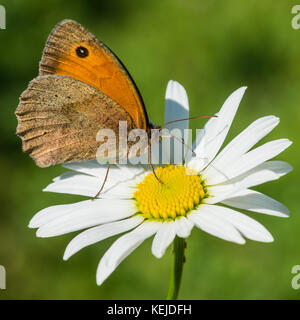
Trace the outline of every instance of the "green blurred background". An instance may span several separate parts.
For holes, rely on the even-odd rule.
[[[37,167],[28,155],[22,153],[20,139],[15,135],[16,121],[14,113],[20,93],[25,89],[29,81],[37,75],[38,65],[46,38],[56,23],[65,18],[77,20],[115,51],[133,76],[144,98],[150,118],[156,123],[162,124],[165,88],[169,79],[177,80],[187,89],[192,116],[217,112],[227,96],[240,86],[247,84],[248,88],[229,134],[229,140],[258,117],[273,114],[281,118],[281,123],[264,141],[280,138],[289,138],[295,143],[277,159],[288,160],[294,167],[294,171],[278,181],[268,183],[256,189],[282,202],[290,208],[291,217],[286,219],[252,213],[248,215],[264,224],[274,236],[275,242],[268,244],[249,241],[243,246],[219,240],[195,228],[188,240],[182,286],[179,297],[183,299],[299,299],[300,292],[291,288],[292,266],[300,264],[299,243],[300,214],[299,189],[299,152],[298,145],[300,114],[300,31],[291,28],[291,7],[298,2],[283,0],[218,1],[214,0],[154,0],[150,1],[48,0],[7,0],[1,2],[7,10],[7,30],[0,30],[0,101],[1,105],[0,126],[1,155],[0,160],[1,175],[0,192],[1,203],[0,234],[0,264],[5,266],[7,271],[7,290],[0,290],[0,299],[163,299],[166,293],[171,262],[171,248],[160,261],[151,254],[151,240],[146,241],[125,260],[100,288],[96,285],[95,276],[98,261],[115,238],[111,238],[83,250],[66,262],[62,260],[64,249],[74,234],[47,239],[36,238],[34,230],[27,228],[28,222],[36,212],[47,206],[78,201],[81,197],[60,194],[42,193],[42,189],[56,176],[65,171],[61,166],[42,169]],[[205,121],[195,120],[190,122],[193,128],[201,127]]]

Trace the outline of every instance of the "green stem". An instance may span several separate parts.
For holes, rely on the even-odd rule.
[[[177,299],[181,281],[182,276],[183,264],[185,259],[184,254],[185,244],[185,240],[181,238],[177,237],[174,239],[173,248],[173,252],[174,254],[170,280],[169,285],[168,292],[166,298],[166,300],[175,300]]]

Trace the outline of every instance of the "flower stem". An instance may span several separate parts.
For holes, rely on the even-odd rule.
[[[173,252],[174,254],[170,280],[169,285],[168,292],[166,298],[166,300],[175,300],[177,299],[181,281],[182,276],[183,264],[185,262],[184,251],[186,244],[184,239],[182,238],[177,237],[174,239],[173,248]]]

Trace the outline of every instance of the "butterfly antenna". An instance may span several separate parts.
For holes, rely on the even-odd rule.
[[[169,124],[178,122],[183,121],[189,120],[202,118],[206,118],[217,117],[217,115],[201,115],[203,116],[198,116],[187,118],[175,120],[164,123],[164,126]]]
[[[106,174],[104,180],[100,189],[97,193],[92,199],[93,200],[97,199],[102,191],[107,180],[109,171],[110,169],[110,164],[108,161],[108,164]]]

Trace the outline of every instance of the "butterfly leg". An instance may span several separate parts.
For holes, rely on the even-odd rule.
[[[110,167],[110,163],[108,161],[108,164],[106,174],[104,180],[100,189],[97,193],[92,199],[93,200],[97,199],[102,191],[107,180]]]
[[[155,177],[159,183],[163,184],[163,183],[157,176],[155,170],[151,161],[151,145],[148,145],[149,149],[149,163],[153,173]]]

